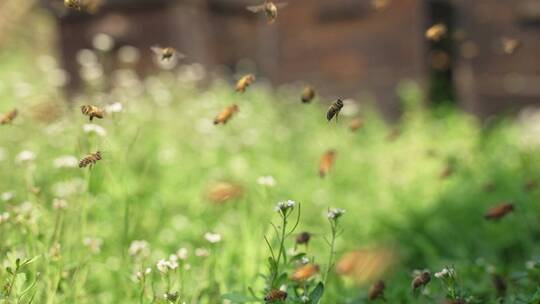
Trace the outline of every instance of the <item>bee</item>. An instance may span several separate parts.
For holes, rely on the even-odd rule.
[[[94,165],[100,160],[102,159],[102,155],[100,151],[95,152],[97,153],[93,153],[89,154],[81,159],[79,162],[79,168],[84,168],[90,166],[90,168]]]
[[[436,42],[441,40],[446,34],[447,32],[447,26],[441,23],[437,23],[426,30],[425,35],[425,37],[429,40]]]
[[[272,290],[264,297],[264,301],[267,303],[272,303],[280,301],[285,301],[288,295],[287,292],[277,289],[273,290]]]
[[[296,244],[299,245],[303,244],[307,245],[309,242],[311,238],[311,234],[308,232],[302,232],[298,234],[296,238]]]
[[[231,118],[235,113],[239,111],[239,107],[235,104],[225,108],[222,112],[218,114],[214,120],[214,125],[221,124],[226,124]]]
[[[376,11],[382,11],[386,9],[387,9],[390,4],[390,0],[372,0],[371,3],[372,8]]]
[[[210,201],[216,204],[220,204],[225,202],[229,200],[235,199],[241,197],[243,193],[243,190],[241,186],[233,184],[226,182],[219,182],[214,184],[208,189],[207,196]]]
[[[14,109],[6,113],[0,117],[0,124],[2,125],[11,123],[17,116],[18,114],[18,110],[16,109]]]
[[[319,266],[315,264],[309,263],[308,263],[297,268],[293,273],[291,277],[292,280],[297,281],[304,281],[308,280],[314,276],[319,272]]]
[[[505,37],[504,36],[501,40],[502,48],[504,53],[510,55],[512,54],[520,48],[521,44],[521,43],[519,40],[511,38]]]
[[[314,88],[309,86],[309,87],[304,88],[304,89],[301,96],[301,101],[304,103],[309,103],[313,100],[316,95]]]
[[[364,123],[362,119],[360,118],[354,118],[349,125],[349,127],[350,131],[354,132],[363,127]]]
[[[174,48],[170,47],[161,47],[158,45],[156,45],[151,47],[151,49],[154,53],[160,62],[168,62],[177,59],[181,59],[186,57],[187,56],[179,52]]]
[[[384,297],[384,291],[386,286],[385,285],[384,281],[380,280],[379,280],[373,284],[370,289],[368,293],[368,300],[375,300],[375,299]]]
[[[244,93],[249,86],[256,80],[256,78],[253,74],[249,74],[244,76],[239,80],[238,81],[236,85],[236,91],[242,93]]]
[[[105,110],[96,106],[92,105],[85,105],[81,106],[81,113],[89,117],[89,120],[92,121],[93,119],[94,118],[103,119],[105,115]]]
[[[337,99],[337,101],[333,102],[329,108],[326,115],[328,121],[332,121],[330,120],[335,116],[337,123],[339,113],[343,107],[344,105],[342,100],[341,99]]]
[[[268,24],[270,24],[274,23],[277,18],[278,10],[278,8],[282,8],[286,6],[288,4],[286,3],[275,3],[271,1],[266,0],[263,4],[251,6],[247,6],[246,9],[254,13],[264,12],[267,20]]]
[[[484,216],[485,219],[490,220],[498,220],[502,218],[514,210],[514,205],[511,203],[502,203],[489,209]]]
[[[319,170],[319,174],[321,178],[325,177],[332,168],[334,165],[336,157],[337,152],[334,150],[327,150],[329,151],[325,152],[321,158],[320,163]]]
[[[82,9],[82,1],[80,0],[64,0],[64,4],[66,8],[80,10]]]
[[[422,273],[418,275],[413,279],[412,284],[413,291],[419,288],[420,287],[426,286],[431,280],[431,275],[429,271],[423,271]]]

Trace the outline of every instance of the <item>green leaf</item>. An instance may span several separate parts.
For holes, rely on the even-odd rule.
[[[255,298],[250,297],[243,294],[237,293],[230,293],[222,295],[223,300],[224,299],[226,299],[234,303],[242,303],[259,302],[259,300]]]
[[[323,295],[324,291],[324,284],[321,282],[320,281],[311,293],[310,293],[309,297],[311,301],[312,304],[318,304]]]

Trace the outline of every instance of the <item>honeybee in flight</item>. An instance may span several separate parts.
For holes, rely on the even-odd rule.
[[[384,297],[384,291],[386,286],[385,285],[384,281],[380,280],[379,280],[373,284],[370,289],[368,293],[368,300],[372,301],[373,300]]]
[[[430,272],[426,271],[423,271],[422,273],[417,276],[413,279],[412,284],[413,291],[428,284],[431,280],[431,276]]]
[[[277,289],[273,290],[271,290],[264,298],[265,303],[271,303],[284,301],[286,300],[288,295],[287,292]]]
[[[181,59],[186,57],[185,55],[179,52],[174,48],[170,47],[161,47],[158,45],[156,45],[151,47],[151,49],[157,57],[159,61],[166,62],[176,59]]]
[[[79,168],[85,168],[88,166],[90,166],[90,168],[94,165],[100,160],[102,159],[102,156],[100,151],[95,152],[97,153],[93,153],[89,154],[81,159],[79,162]]]
[[[519,40],[506,37],[503,37],[501,40],[502,46],[504,53],[510,55],[514,53],[521,45],[521,43]]]
[[[89,117],[89,120],[92,121],[93,119],[94,118],[103,119],[105,115],[105,110],[96,106],[92,105],[85,105],[81,106],[81,113]]]
[[[18,114],[18,110],[16,109],[14,109],[6,113],[0,117],[0,124],[2,125],[11,123],[17,116]]]
[[[325,152],[321,158],[320,163],[319,170],[319,174],[321,178],[325,177],[332,168],[334,165],[336,157],[337,152],[334,150],[327,150],[329,151]]]
[[[267,19],[267,22],[270,24],[274,23],[277,17],[278,12],[278,8],[282,8],[286,6],[288,4],[283,2],[281,3],[275,3],[271,1],[266,0],[263,4],[251,6],[247,6],[247,10],[248,10],[254,13],[264,12]]]
[[[64,0],[64,4],[67,8],[72,9],[81,10],[82,8],[82,0]]]
[[[226,107],[222,112],[218,114],[214,120],[214,125],[221,124],[226,124],[231,118],[235,113],[239,111],[239,107],[235,104],[233,104],[233,105]]]
[[[296,269],[293,273],[291,277],[292,280],[297,281],[305,281],[316,275],[319,271],[319,266],[315,264],[309,263],[304,265],[303,265]]]
[[[316,95],[315,89],[313,87],[309,86],[305,88],[304,89],[301,96],[301,101],[304,103],[308,103],[312,101]]]
[[[514,205],[510,203],[502,203],[489,209],[484,216],[485,219],[490,220],[498,220],[502,218],[514,210]]]
[[[447,26],[441,23],[437,23],[426,30],[425,35],[425,37],[429,40],[434,41],[436,42],[441,40],[446,34],[447,32]]]
[[[252,74],[248,74],[239,79],[236,85],[236,89],[235,89],[237,92],[244,93],[249,86],[256,80],[256,77]]]
[[[344,105],[342,100],[341,99],[337,99],[337,101],[333,102],[330,106],[327,112],[326,116],[328,121],[331,121],[335,116],[337,122],[339,114]]]

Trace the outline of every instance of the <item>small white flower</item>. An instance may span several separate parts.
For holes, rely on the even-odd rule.
[[[90,249],[91,252],[95,254],[99,253],[101,251],[101,247],[103,243],[103,240],[99,238],[95,238],[87,237],[83,239],[83,244]]]
[[[157,262],[156,267],[160,273],[167,273],[168,271],[168,261],[164,260],[165,259],[161,259]]]
[[[186,260],[188,257],[188,250],[185,248],[180,248],[176,253],[177,257],[181,260]]]
[[[53,161],[53,164],[55,168],[74,168],[78,167],[78,160],[75,156],[69,155],[64,155],[66,156],[61,156],[57,158]]]
[[[434,274],[435,277],[441,279],[449,277],[454,277],[455,275],[455,270],[452,268],[443,268],[441,271]]]
[[[330,219],[334,219],[334,220],[339,218],[346,212],[344,209],[334,208],[333,208],[328,210],[327,217]]]
[[[144,240],[134,240],[130,245],[129,249],[128,251],[131,256],[146,257],[150,254],[150,246],[148,242]]]
[[[31,152],[33,151],[23,150],[25,151],[21,151],[16,157],[15,161],[18,163],[22,163],[34,161],[36,157],[35,153]]]
[[[122,112],[123,108],[123,107],[122,103],[118,102],[116,102],[109,105],[105,106],[105,111],[110,114],[111,113],[118,113]]]
[[[9,192],[5,192],[1,194],[1,197],[2,201],[6,202],[12,200],[14,196],[14,193],[11,191],[7,191]]]
[[[6,212],[2,212],[4,213],[0,213],[0,224],[4,223],[8,221],[10,217],[10,213]]]
[[[271,176],[262,176],[257,179],[257,183],[260,185],[268,187],[273,187],[277,184],[276,183],[275,179]]]
[[[302,303],[309,303],[310,299],[308,296],[304,295],[300,298],[300,299]]]
[[[53,201],[53,209],[58,210],[63,210],[67,209],[68,205],[67,201],[64,199],[54,198]]]
[[[210,255],[210,252],[205,248],[199,248],[195,249],[195,256],[200,257],[206,257]]]
[[[213,233],[209,232],[207,233],[205,233],[204,237],[208,242],[213,243],[217,243],[221,241],[222,239],[221,235],[217,233]]]
[[[304,256],[303,258],[302,256],[301,262],[302,264],[306,264],[310,263],[310,259],[309,258]]]
[[[84,124],[83,127],[83,131],[86,133],[94,133],[98,135],[103,137],[107,134],[106,130],[102,127],[98,125],[94,124]]]
[[[289,200],[285,201],[278,202],[275,208],[275,211],[278,212],[284,212],[295,207],[295,201]]]

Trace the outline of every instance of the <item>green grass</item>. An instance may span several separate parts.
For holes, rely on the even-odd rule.
[[[342,231],[336,242],[336,258],[360,248],[391,248],[396,258],[393,266],[380,277],[385,280],[388,303],[440,303],[449,290],[436,277],[419,295],[411,292],[412,271],[416,269],[430,269],[433,273],[451,265],[457,271],[457,282],[449,285],[473,303],[498,303],[491,275],[496,272],[508,282],[506,303],[539,303],[540,268],[526,269],[525,262],[539,259],[539,191],[523,189],[527,181],[539,179],[540,160],[536,149],[522,144],[522,129],[510,119],[484,126],[472,116],[451,108],[423,109],[420,95],[414,84],[405,83],[398,88],[404,111],[401,121],[389,125],[371,107],[359,106],[366,126],[354,133],[346,127],[353,117],[342,115],[338,123],[325,122],[325,103],[320,99],[307,106],[299,102],[299,88],[274,89],[257,84],[244,95],[235,94],[231,84],[218,81],[206,89],[198,89],[190,82],[182,82],[166,74],[114,89],[115,95],[106,102],[120,101],[125,110],[94,122],[106,129],[107,136],[83,133],[83,125],[89,123],[76,106],[65,106],[57,90],[46,84],[46,75],[27,66],[14,78],[15,67],[0,72],[1,113],[17,106],[21,114],[12,125],[0,126],[0,144],[6,157],[0,163],[0,192],[14,192],[14,199],[0,202],[0,212],[10,212],[10,219],[0,225],[0,252],[4,267],[0,271],[3,303],[166,303],[163,293],[179,291],[178,303],[222,303],[222,294],[247,292],[251,286],[259,298],[264,298],[264,281],[258,274],[268,275],[267,258],[271,254],[263,239],[266,235],[274,249],[279,248],[271,223],[279,224],[279,215],[273,210],[278,201],[290,199],[302,204],[298,231],[311,231],[314,235],[307,255],[321,266],[321,273],[309,286],[314,287],[328,268],[330,226],[325,214],[330,206],[347,209],[339,224]],[[364,303],[371,279],[363,286],[330,270],[321,303]],[[220,205],[210,203],[205,194],[209,186],[222,180],[243,186],[243,196]],[[55,168],[54,160],[63,155],[83,156],[100,149],[105,157],[91,169]],[[155,264],[183,247],[188,249],[189,257],[173,275],[161,276]],[[515,202],[516,211],[496,223],[482,219],[486,209],[504,200]],[[46,101],[58,102],[62,109],[60,118],[47,124],[35,118],[36,104]],[[318,177],[319,158],[330,148],[338,151],[336,165],[325,179]],[[214,126],[211,121],[220,110],[235,102],[241,110],[227,125]],[[146,240],[150,245],[150,256],[138,260],[127,252],[133,240]],[[99,84],[79,99],[85,103],[106,104],[99,100]],[[12,89],[24,80],[33,87],[31,94],[17,97]],[[151,266],[141,299],[142,286],[133,277],[134,273]],[[272,175],[278,183],[274,188],[257,185],[258,176]],[[24,150],[35,152],[36,161],[17,163],[15,157]],[[12,276],[5,268],[15,269],[15,258],[34,259]],[[66,191],[67,210],[53,209],[53,200]],[[101,248],[94,252],[82,241],[87,237],[103,240]],[[203,238],[208,231],[222,234],[222,242],[211,244]],[[197,257],[194,253],[198,247],[211,251],[209,257]],[[444,179],[439,176],[451,164],[454,173]],[[392,141],[386,138],[397,127],[401,135]],[[292,238],[284,242],[286,252],[294,246]],[[487,183],[493,184],[493,191],[484,190]],[[354,105],[348,104],[343,111],[351,110]],[[290,275],[293,266],[283,268]]]

